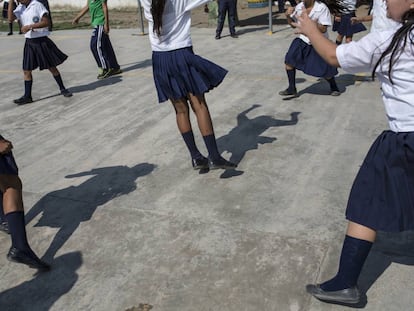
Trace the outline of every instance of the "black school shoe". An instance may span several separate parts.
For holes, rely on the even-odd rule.
[[[63,95],[65,97],[71,97],[73,94],[67,89],[62,89],[61,91],[61,95]]]
[[[310,284],[306,286],[306,291],[310,294],[319,299],[330,303],[347,304],[357,304],[360,300],[361,294],[357,286],[355,286],[341,290],[335,291],[326,291],[321,288],[319,284]]]
[[[287,88],[287,89],[284,90],[279,92],[279,95],[284,96],[297,96],[297,92],[296,88],[292,89]]]
[[[194,170],[198,170],[205,169],[209,168],[209,162],[207,158],[204,157],[200,157],[202,158],[192,159],[192,165]]]
[[[8,224],[8,222],[6,221],[1,220],[0,223],[0,231],[1,231],[7,234],[10,234]]]
[[[32,97],[22,96],[21,98],[17,99],[16,99],[13,101],[15,104],[22,105],[26,104],[31,103],[33,102]]]
[[[225,158],[220,157],[220,158],[213,160],[209,159],[209,168],[210,170],[221,169],[234,169],[238,166],[237,165],[224,159]]]
[[[50,270],[50,265],[40,260],[34,253],[20,250],[12,246],[9,251],[7,255],[7,258],[9,261],[23,264],[27,265],[31,268],[32,268],[44,271]]]

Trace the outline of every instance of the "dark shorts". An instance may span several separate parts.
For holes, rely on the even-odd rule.
[[[223,80],[227,72],[227,70],[193,53],[192,46],[186,48],[163,52],[159,52],[155,51],[152,53],[153,75],[158,97],[160,103],[170,99],[174,100],[182,98],[187,98],[189,93],[196,95],[201,95],[218,86]]]
[[[375,141],[371,147],[355,179],[350,194],[346,214],[347,219],[375,230],[390,232],[399,232],[403,231],[414,230],[414,132],[401,133],[397,133],[390,131],[384,131]]]

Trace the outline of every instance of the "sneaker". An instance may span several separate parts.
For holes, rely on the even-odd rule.
[[[116,69],[112,68],[110,68],[108,72],[108,76],[111,76],[121,74],[122,72],[121,68]]]
[[[108,69],[102,69],[102,71],[98,74],[97,79],[103,79],[107,77]]]
[[[340,96],[341,94],[339,90],[331,90],[330,95],[333,96]]]
[[[231,37],[234,38],[238,38],[238,35],[236,34],[231,34]]]
[[[7,234],[10,234],[9,230],[8,223],[7,221],[1,220],[0,223],[0,231],[2,231]]]
[[[9,251],[7,255],[7,259],[12,262],[21,263],[27,265],[31,268],[32,268],[45,271],[50,269],[50,265],[40,260],[33,252],[20,250],[12,246]]]
[[[13,35],[13,32],[10,32],[6,35],[8,36]]]
[[[33,102],[32,97],[22,96],[21,98],[17,99],[16,99],[13,101],[15,104],[22,105],[26,104],[31,103]]]
[[[297,91],[295,87],[293,90],[291,90],[288,88],[284,90],[279,92],[279,95],[286,96],[297,96]]]
[[[63,95],[65,97],[71,97],[73,95],[68,89],[65,89],[61,90],[61,95]]]
[[[216,34],[215,39],[217,40],[221,39],[221,36],[218,34]]]

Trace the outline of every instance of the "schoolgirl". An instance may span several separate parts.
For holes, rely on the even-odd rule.
[[[351,41],[355,33],[361,32],[366,30],[366,27],[360,22],[353,22],[351,19],[355,17],[356,5],[357,0],[339,0],[340,4],[342,7],[340,14],[335,14],[334,19],[332,30],[338,32],[336,39],[336,44],[339,45],[342,43],[344,36],[346,44]]]
[[[291,44],[285,57],[285,67],[289,84],[287,89],[279,92],[279,95],[286,96],[297,96],[296,81],[296,68],[309,75],[317,77],[322,77],[326,79],[330,86],[330,95],[335,96],[339,96],[340,92],[338,88],[334,77],[338,72],[336,68],[327,63],[317,54],[309,40],[305,35],[301,34],[299,37],[295,38]],[[311,19],[317,22],[318,30],[322,33],[324,37],[328,37],[327,28],[332,25],[330,9],[337,12],[340,9],[334,5],[329,4],[330,8],[324,3],[318,0],[304,0],[295,7],[288,7],[285,13],[289,24],[294,28],[294,22],[299,15],[303,12],[307,12]]]
[[[354,181],[348,201],[346,216],[349,222],[341,253],[338,272],[335,277],[321,284],[312,284],[307,286],[307,291],[318,299],[335,303],[358,303],[361,296],[357,283],[362,267],[369,253],[378,231],[395,232],[414,230],[414,94],[414,12],[414,0],[387,0],[387,16],[400,23],[399,29],[379,32],[372,32],[357,41],[338,46],[325,38],[318,32],[317,26],[306,14],[300,17],[297,26],[299,31],[309,37],[316,51],[329,63],[351,73],[361,72],[371,70],[381,83],[382,97],[385,107],[390,129],[383,131],[373,143]]]
[[[0,187],[2,202],[0,205],[3,209],[4,213],[3,225],[5,226],[2,230],[10,234],[11,238],[12,244],[7,255],[8,260],[13,262],[25,264],[32,268],[43,270],[49,270],[50,266],[46,263],[40,260],[31,248],[28,242],[25,227],[25,220],[22,196],[22,184],[18,174],[18,168],[12,153],[13,146],[11,142],[5,139],[0,134]]]
[[[72,96],[72,93],[67,90],[64,85],[59,71],[56,67],[65,61],[68,57],[63,52],[59,50],[52,40],[48,38],[49,32],[48,27],[49,23],[48,12],[46,8],[39,2],[35,0],[19,0],[20,4],[13,12],[13,17],[21,21],[22,29],[26,39],[24,48],[23,59],[24,85],[25,92],[21,98],[14,100],[14,103],[21,105],[33,102],[31,93],[33,81],[32,71],[37,68],[41,70],[48,69],[52,74],[59,87],[61,94],[66,97]]]
[[[14,10],[17,6],[15,1],[14,0],[8,1],[10,0],[5,0],[3,5],[2,16],[4,19],[8,20],[8,14],[10,3],[11,1],[11,10]],[[9,24],[8,22],[9,29],[8,36],[13,35],[13,21],[9,21]],[[21,30],[21,26],[19,20],[18,22],[19,30],[19,34],[22,34]],[[0,0],[0,4],[2,1],[4,0]]]
[[[194,54],[190,35],[191,19],[191,10],[210,1],[208,0],[143,0],[143,4],[145,16],[149,25],[149,35],[152,51],[153,75],[159,102],[171,101],[175,110],[177,126],[183,138],[192,158],[192,165],[194,169],[233,169],[236,165],[222,158],[218,150],[211,118],[204,94],[221,83],[227,73],[225,69],[199,56]],[[196,146],[189,115],[189,105],[197,117],[198,125],[209,153],[207,158],[202,155]]]

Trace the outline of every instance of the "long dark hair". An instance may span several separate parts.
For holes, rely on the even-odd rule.
[[[326,5],[331,13],[331,14],[335,15],[339,15],[343,9],[343,4],[342,6],[341,1],[335,0],[315,0],[323,3]]]
[[[162,18],[166,0],[152,0],[151,7],[151,12],[153,19],[153,32],[157,34],[157,36],[161,36],[162,24]]]
[[[382,54],[375,66],[372,72],[372,79],[374,79],[376,70],[379,65],[384,58],[391,53],[389,62],[388,75],[391,83],[393,83],[391,76],[392,67],[399,55],[404,49],[408,41],[410,44],[414,44],[414,35],[412,31],[414,27],[414,9],[411,9],[402,16],[403,25],[398,29],[394,35],[390,44],[387,48]]]

